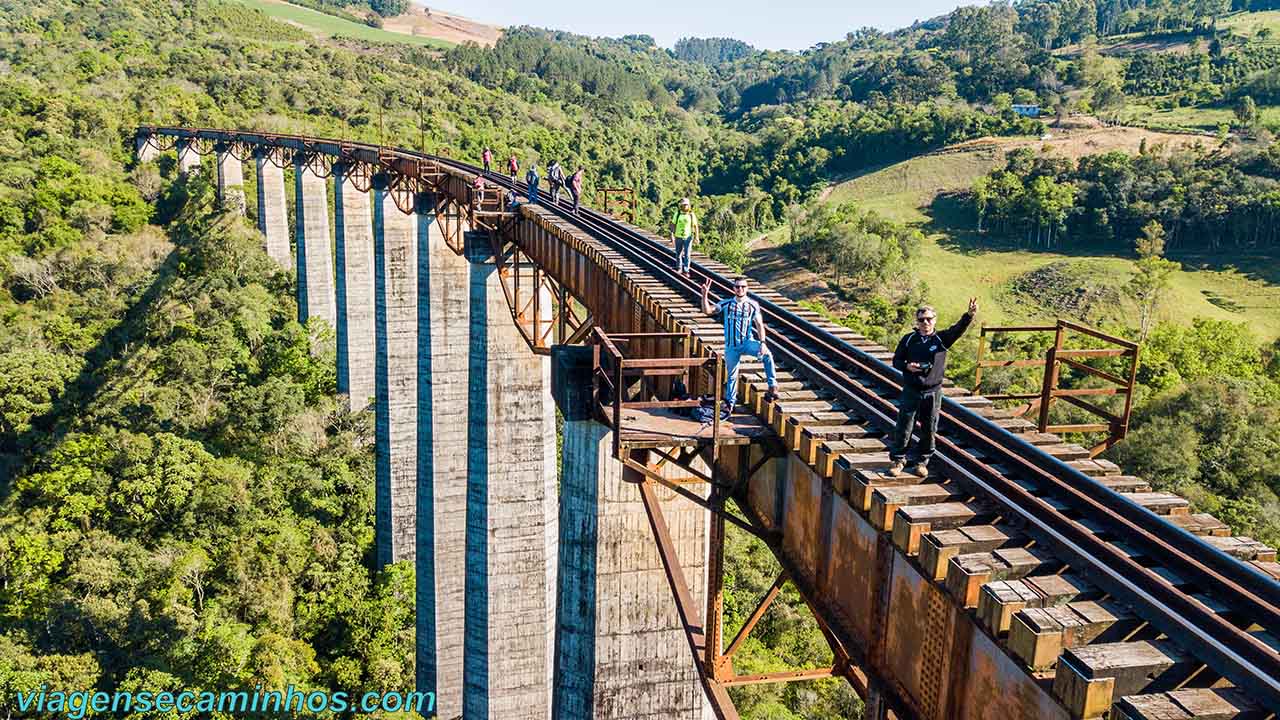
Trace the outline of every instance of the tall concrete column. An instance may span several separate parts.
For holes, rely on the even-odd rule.
[[[560,531],[555,679],[553,714],[555,720],[664,719],[702,720],[707,707],[698,675],[637,486],[624,478],[622,464],[612,456],[612,432],[589,416],[591,358],[571,369],[566,362],[567,354],[554,353],[560,406],[564,415],[560,499]],[[705,589],[705,562],[707,546],[707,511],[661,487],[657,495],[690,590],[701,612]]]
[[[265,239],[265,248],[269,256],[283,268],[288,269],[291,265],[291,258],[287,222],[287,213],[283,172],[282,168],[273,163],[268,155],[269,151],[260,150],[255,153],[257,177],[257,224]]]
[[[246,204],[242,162],[229,151],[229,147],[225,144],[220,143],[216,148],[217,184],[217,196],[219,204],[222,208],[244,215]]]
[[[335,206],[336,284],[337,392],[348,396],[348,407],[353,411],[363,410],[375,392],[375,332],[373,243],[368,193],[361,191],[346,179],[347,168],[341,162],[333,168]]]
[[[418,199],[418,310],[419,324],[418,391],[418,461],[416,577],[417,582],[416,641],[417,690],[436,693],[436,713],[443,719],[462,715],[466,538],[469,321],[468,262],[449,249],[435,216],[435,198],[426,194]]]
[[[400,212],[387,189],[387,177],[380,175],[374,178],[373,219],[375,275],[375,327],[376,461],[375,536],[377,567],[414,558],[417,469],[418,392],[417,380],[418,364],[418,281],[416,216]]]
[[[194,172],[199,172],[201,165],[200,157],[189,140],[177,140],[176,146],[178,157],[178,168],[183,175],[188,175]]]
[[[464,715],[469,720],[546,720],[550,703],[554,624],[557,533],[554,412],[549,393],[549,362],[532,353],[514,326],[493,263],[478,253],[470,256],[470,351],[466,547]],[[488,244],[468,242],[470,252]]]
[[[299,153],[294,158],[295,180],[295,230],[298,319],[301,324],[315,318],[323,320],[332,328],[336,323],[332,248],[330,244],[329,223],[329,212],[326,181],[312,170],[303,154]]]
[[[159,151],[155,145],[148,141],[148,138],[144,136],[137,136],[135,140],[135,153],[139,163],[152,162],[158,157]]]

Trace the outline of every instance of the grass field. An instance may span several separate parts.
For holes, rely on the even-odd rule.
[[[1109,256],[1091,257],[1080,252],[1064,253],[980,247],[969,211],[939,201],[939,193],[964,189],[999,161],[980,151],[924,156],[886,167],[834,186],[825,197],[825,202],[856,202],[893,220],[918,226],[926,235],[916,273],[929,287],[931,301],[946,319],[962,314],[970,296],[977,296],[983,308],[983,321],[989,324],[1049,319],[1046,309],[1009,291],[1009,283],[1018,276],[1054,262],[1088,260],[1092,272],[1108,275],[1112,282],[1121,284],[1134,270],[1129,258]],[[1261,340],[1270,341],[1280,336],[1280,259],[1215,257],[1211,258],[1175,258],[1183,262],[1183,270],[1175,274],[1161,314],[1164,318],[1188,322],[1196,316],[1247,323]]]
[[[1216,132],[1220,124],[1235,125],[1237,121],[1234,111],[1228,107],[1185,107],[1163,110],[1140,104],[1135,104],[1126,107],[1120,115],[1123,122],[1143,125],[1154,128],[1185,129]],[[1261,124],[1266,127],[1280,127],[1280,106],[1259,106]]]
[[[278,0],[236,0],[258,9],[273,18],[294,24],[320,37],[344,37],[383,43],[402,43],[442,48],[452,47],[452,43],[437,39],[392,32],[350,21],[306,8],[289,4]]]
[[[1269,28],[1273,34],[1272,41],[1280,41],[1280,23],[1280,10],[1271,10],[1269,11],[1241,12],[1222,17],[1218,21],[1218,29],[1226,29],[1243,36],[1251,36],[1263,28]]]

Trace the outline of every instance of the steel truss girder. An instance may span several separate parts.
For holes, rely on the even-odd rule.
[[[834,677],[846,678],[861,698],[868,699],[868,679],[853,663],[847,650],[827,625],[801,588],[801,594],[836,659],[832,666],[738,676],[733,670],[732,658],[777,597],[785,583],[792,580],[789,570],[783,570],[724,652],[720,651],[723,616],[723,543],[726,520],[772,544],[777,541],[770,532],[727,511],[725,501],[732,497],[738,505],[742,504],[730,489],[739,490],[764,463],[760,462],[747,470],[750,446],[743,446],[740,478],[732,485],[710,481],[711,496],[706,500],[676,482],[662,476],[647,462],[647,450],[630,451],[623,459],[624,478],[638,486],[670,588],[708,701],[719,720],[736,720],[739,715],[726,689],[742,685],[801,681]],[[687,580],[672,543],[664,514],[654,492],[654,485],[666,486],[681,496],[710,510],[710,526],[706,612],[700,614],[693,603]],[[684,451],[676,455],[657,449],[660,457],[689,471],[696,477],[707,478],[705,474],[691,466],[697,455]],[[765,459],[774,455],[767,451]]]
[[[551,347],[556,341],[563,343],[578,336],[584,322],[571,307],[576,299],[572,293],[523,252],[517,243],[500,233],[489,233],[498,275],[514,323],[531,350],[537,354],[549,355]]]

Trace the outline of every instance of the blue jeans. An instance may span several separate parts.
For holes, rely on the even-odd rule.
[[[538,184],[532,184],[528,186],[528,199],[531,204],[538,204]]]
[[[678,271],[690,269],[691,253],[691,249],[693,238],[690,236],[683,238],[675,238],[676,264],[676,268]]]
[[[896,424],[891,439],[889,454],[893,462],[907,457],[911,433],[914,427],[917,414],[921,415],[920,439],[916,450],[918,463],[928,465],[935,448],[935,437],[939,420],[939,413],[942,402],[942,386],[923,390],[904,384],[898,403],[899,410]]]
[[[739,366],[743,356],[757,357],[762,361],[765,371],[768,387],[775,387],[777,383],[773,356],[767,349],[762,353],[760,342],[751,338],[736,345],[727,345],[724,352],[726,371],[724,395],[725,402],[731,405],[737,402],[737,378]]]

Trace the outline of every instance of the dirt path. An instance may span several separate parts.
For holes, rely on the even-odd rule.
[[[828,287],[827,281],[788,256],[783,250],[762,237],[754,240],[755,246],[751,248],[746,268],[746,274],[753,279],[764,284],[793,300],[800,301],[810,300],[820,302],[835,313],[841,315],[853,308]]]

